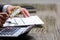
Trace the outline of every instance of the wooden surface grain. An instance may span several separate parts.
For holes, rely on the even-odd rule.
[[[59,19],[57,13],[54,11],[44,10],[46,11],[39,11],[35,14],[32,15],[37,15],[42,19],[45,24],[41,26],[43,27],[42,28],[39,26],[32,28],[32,29],[29,33],[28,35],[32,37],[30,40],[60,40],[60,31],[59,22],[60,24]],[[28,38],[28,40],[29,40],[29,39]]]

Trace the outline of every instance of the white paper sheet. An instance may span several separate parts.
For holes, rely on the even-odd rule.
[[[37,16],[29,16],[31,17],[23,18],[22,19],[26,25],[33,25],[36,24],[34,25],[43,24],[45,23]]]
[[[16,18],[8,19],[7,21],[11,21],[11,23],[6,24],[7,22],[5,22],[5,24],[3,26],[9,26],[10,25],[10,26],[23,26],[23,25],[41,25],[41,24],[44,24],[44,22],[38,16],[30,16],[30,17],[26,17],[26,18],[20,18],[18,17],[18,18],[16,17]],[[12,25],[14,23],[15,25]],[[16,25],[16,24],[18,24]],[[11,24],[11,25],[10,24]]]

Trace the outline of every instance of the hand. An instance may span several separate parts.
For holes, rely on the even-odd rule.
[[[9,17],[7,13],[0,13],[0,26],[4,26],[3,25],[7,19]]]
[[[28,11],[24,8],[20,8],[22,9],[20,10],[24,17],[29,17],[30,15]],[[17,7],[15,6],[8,6],[7,10],[9,14],[10,14],[13,9]]]

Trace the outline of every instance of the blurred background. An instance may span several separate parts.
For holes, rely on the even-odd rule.
[[[37,15],[42,19],[45,24],[41,26],[37,26],[33,28],[32,29],[28,34],[30,37],[30,39],[26,37],[26,40],[60,40],[60,0],[0,0],[0,3],[3,4],[7,4],[18,5],[22,7],[24,7],[28,10],[31,15]]]

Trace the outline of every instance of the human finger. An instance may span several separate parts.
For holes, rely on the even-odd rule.
[[[28,17],[30,16],[29,12],[24,8],[23,7],[21,11],[25,13],[24,14]],[[22,14],[23,14],[23,13],[22,12]]]

